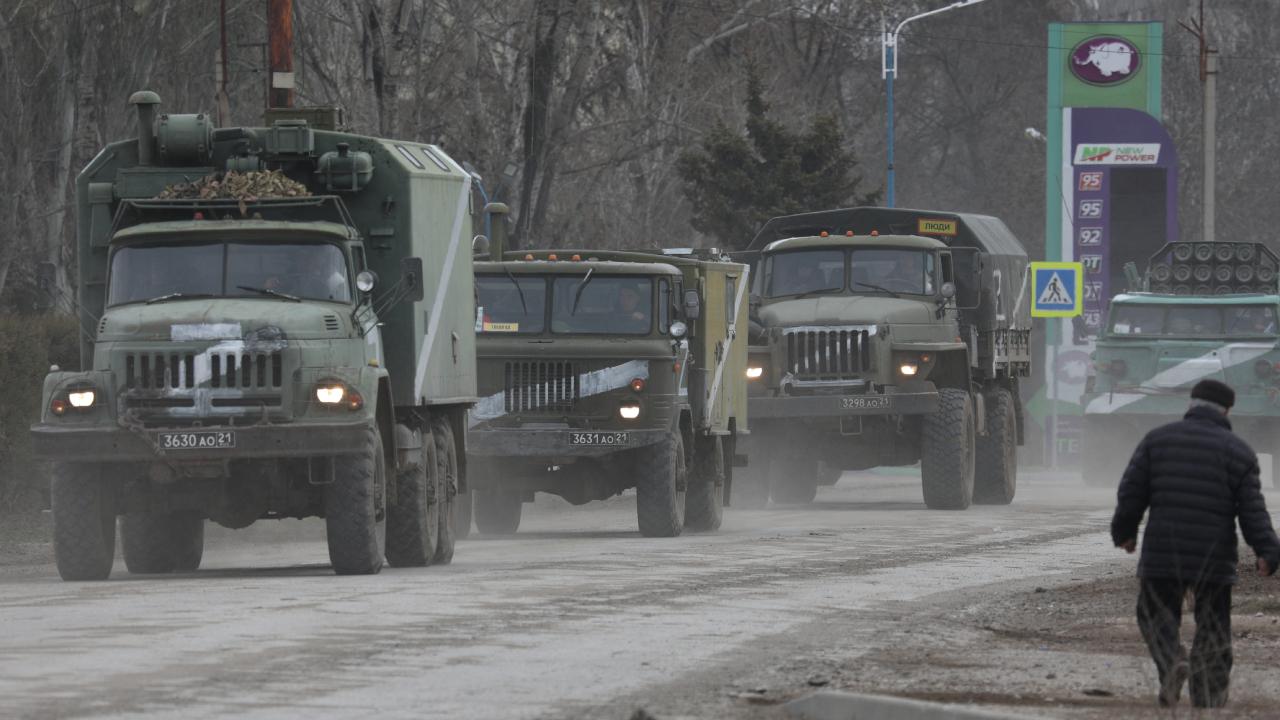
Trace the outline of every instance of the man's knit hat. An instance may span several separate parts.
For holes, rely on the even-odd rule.
[[[1234,405],[1235,393],[1233,389],[1225,383],[1211,379],[1204,379],[1197,383],[1191,391],[1191,398],[1208,401],[1228,409]]]

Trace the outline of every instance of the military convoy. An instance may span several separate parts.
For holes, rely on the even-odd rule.
[[[746,432],[745,341],[747,267],[721,259],[715,251],[671,255],[598,250],[506,251],[499,231],[483,258],[475,264],[479,401],[472,411],[468,461],[476,526],[482,533],[513,533],[520,524],[522,506],[537,492],[553,493],[574,504],[605,499],[634,487],[636,491],[638,524],[642,535],[668,537],[689,530],[717,530],[731,484],[738,437]]]
[[[95,319],[82,345],[82,372],[52,371],[44,383],[42,416],[32,430],[35,451],[53,461],[51,496],[57,569],[68,580],[104,579],[111,573],[118,515],[125,563],[134,574],[193,570],[202,562],[204,519],[241,529],[261,518],[324,516],[332,565],[338,573],[377,573],[385,560],[407,566],[450,561],[454,550],[453,497],[465,489],[466,409],[476,400],[473,289],[468,248],[472,231],[472,177],[437,146],[365,137],[285,117],[264,128],[213,128],[207,115],[156,114],[159,97],[143,91],[130,98],[138,110],[139,138],[106,146],[77,179],[78,308]],[[263,172],[279,178],[276,197],[220,197],[220,184]]]
[[[1029,309],[1025,301],[1028,265],[1025,250],[1003,223],[994,217],[922,210],[855,208],[778,217],[765,224],[741,258],[753,266],[748,371],[752,434],[746,444],[750,463],[735,481],[734,497],[737,504],[812,501],[819,482],[830,482],[839,470],[921,464],[924,502],[931,508],[962,509],[973,503],[1011,503],[1016,489],[1016,448],[1024,439],[1018,379],[1029,375],[1031,361]]]
[[[925,502],[936,509],[1012,501],[1016,486],[1015,446],[1023,441],[1018,381],[1030,367],[1025,252],[1002,222],[987,216],[861,207],[776,218],[761,230],[740,264],[716,251],[506,250],[504,205],[485,207],[494,237],[475,236],[476,261],[466,247],[476,218],[471,175],[436,146],[338,132],[325,113],[274,110],[269,128],[214,128],[206,115],[156,114],[156,94],[135,93],[140,137],[105,147],[77,179],[77,306],[93,323],[82,342],[82,372],[52,370],[45,380],[41,418],[31,429],[36,453],[50,460],[55,557],[63,579],[89,580],[109,577],[119,528],[126,566],[134,574],[193,570],[201,564],[205,519],[236,529],[266,518],[323,516],[336,573],[377,573],[385,560],[402,567],[452,561],[454,541],[475,523],[483,533],[513,533],[535,492],[552,492],[577,505],[636,488],[638,528],[648,537],[719,528],[724,506],[812,500],[819,482],[833,483],[842,470],[921,462]],[[1269,355],[1253,343],[1231,350],[1232,366],[1248,361],[1275,398]],[[1268,308],[1274,331],[1276,296],[1244,304]],[[756,462],[735,483],[746,449]],[[757,433],[748,439],[748,410]]]
[[[1147,270],[1131,292],[1115,296],[1093,353],[1093,365],[1081,403],[1084,411],[1081,474],[1088,485],[1117,486],[1133,448],[1148,430],[1180,418],[1186,410],[1190,388],[1201,379],[1212,378],[1231,384],[1238,394],[1230,415],[1235,430],[1261,453],[1280,454],[1280,330],[1277,325],[1280,314],[1280,258],[1262,243],[1179,242],[1167,244],[1150,259]]]

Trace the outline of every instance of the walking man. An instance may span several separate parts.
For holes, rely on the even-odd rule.
[[[1201,380],[1191,391],[1191,406],[1183,419],[1148,432],[1135,451],[1121,481],[1111,532],[1114,544],[1133,554],[1137,544],[1137,529],[1145,512],[1150,509],[1137,572],[1140,582],[1136,621],[1155,662],[1160,680],[1159,705],[1175,705],[1190,674],[1190,696],[1195,707],[1222,707],[1227,702],[1232,656],[1230,620],[1232,584],[1236,581],[1237,550],[1236,519],[1247,542],[1257,554],[1256,568],[1261,575],[1271,575],[1280,563],[1280,546],[1260,489],[1259,468],[1254,450],[1232,432],[1227,415],[1234,402],[1234,391],[1221,381]],[[1188,591],[1193,595],[1196,630],[1189,661],[1180,641],[1181,605]]]

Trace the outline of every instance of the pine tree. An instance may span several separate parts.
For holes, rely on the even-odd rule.
[[[742,135],[719,120],[708,132],[700,148],[682,153],[677,166],[693,209],[691,225],[700,232],[715,237],[726,247],[745,247],[760,226],[774,216],[878,202],[880,189],[860,195],[858,189],[864,178],[854,173],[858,163],[852,153],[843,147],[843,136],[833,115],[817,115],[803,132],[792,131],[769,114],[770,105],[764,98],[760,78],[754,67],[747,67],[746,134]]]

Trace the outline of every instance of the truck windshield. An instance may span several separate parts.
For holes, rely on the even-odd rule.
[[[1259,305],[1234,306],[1141,305],[1116,304],[1112,309],[1110,334],[1114,336],[1216,337],[1229,336],[1275,336],[1277,329],[1277,319],[1274,307]]]
[[[766,279],[766,297],[777,297],[810,294],[840,293],[849,290],[860,293],[879,292],[934,295],[934,255],[925,251],[901,248],[855,248],[850,250],[834,249],[814,249],[780,252],[771,257]]]
[[[542,333],[545,327],[547,288],[547,278],[543,276],[533,276],[498,274],[498,275],[476,275],[478,331],[485,333]]]
[[[551,328],[553,333],[566,333],[646,335],[652,331],[654,310],[653,281],[650,277],[585,274],[579,276],[557,277],[553,282]]]
[[[217,242],[200,244],[127,246],[117,249],[111,257],[108,305],[196,297],[258,297],[318,300],[349,303],[351,299],[348,269],[344,253],[338,246],[322,242],[294,243]]]

